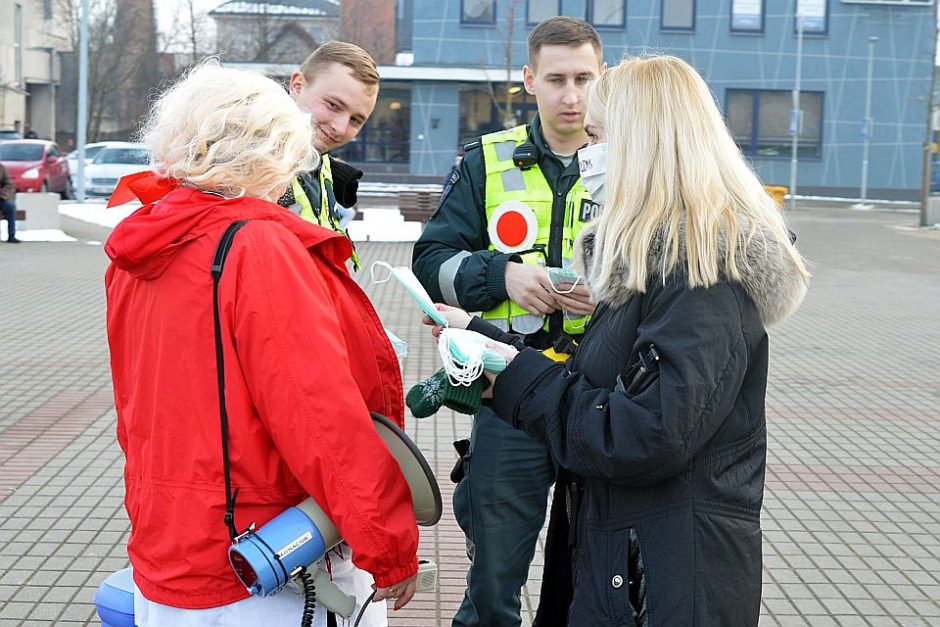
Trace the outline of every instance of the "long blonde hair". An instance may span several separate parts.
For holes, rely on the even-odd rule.
[[[218,193],[228,198],[246,196],[271,199],[280,195],[297,172],[316,168],[319,156],[313,146],[309,114],[303,113],[280,85],[259,73],[222,67],[211,58],[195,67],[183,78],[160,96],[140,134],[153,156],[156,171],[161,175],[178,179],[188,186]]]
[[[748,262],[738,251],[754,237],[769,236],[778,240],[805,279],[808,275],[799,254],[790,243],[784,220],[775,204],[741,154],[729,132],[706,83],[690,65],[675,56],[660,56],[628,59],[603,74],[589,89],[588,114],[604,128],[608,149],[605,210],[598,222],[596,239],[604,254],[595,256],[591,283],[602,294],[626,265],[626,288],[644,293],[651,273],[666,279],[684,256],[689,288],[713,286],[723,274],[728,280],[741,280],[739,264]],[[651,246],[661,246],[662,268],[649,268]]]

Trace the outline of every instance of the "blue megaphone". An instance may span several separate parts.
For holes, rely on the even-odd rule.
[[[334,524],[313,499],[309,498],[296,506],[287,509],[257,530],[251,529],[237,538],[228,550],[229,560],[238,578],[252,595],[267,596],[276,593],[300,573],[315,563],[343,540]],[[384,416],[372,412],[373,421],[378,433],[397,462],[410,489],[417,523],[424,526],[436,525],[442,514],[442,501],[439,487],[428,463],[413,441],[394,423]],[[324,569],[318,569],[314,579],[318,600],[338,614],[347,618],[354,608],[354,601],[330,584]]]

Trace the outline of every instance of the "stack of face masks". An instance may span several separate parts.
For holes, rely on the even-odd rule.
[[[496,342],[477,332],[463,329],[454,329],[448,328],[442,330],[438,339],[438,345],[445,371],[453,384],[458,385],[468,386],[481,377],[484,370],[497,374],[506,368],[506,360],[497,352],[488,345]]]

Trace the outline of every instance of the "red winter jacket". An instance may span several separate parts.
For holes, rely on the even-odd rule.
[[[409,488],[371,423],[370,409],[403,424],[402,384],[397,359],[370,301],[344,267],[352,249],[345,237],[306,222],[270,202],[247,198],[229,200],[182,187],[155,204],[144,206],[118,225],[105,245],[112,262],[106,276],[108,334],[118,423],[117,438],[125,454],[126,507],[132,526],[128,547],[136,584],[150,601],[183,608],[208,608],[233,602],[248,596],[227,562],[229,536],[223,521],[225,502],[212,311],[211,261],[221,235],[232,221],[251,220],[236,236],[225,266],[220,287],[232,483],[240,490],[234,515],[239,531],[253,521],[259,526],[311,494],[334,522],[353,552],[355,565],[373,574],[379,588],[394,584],[416,572],[418,535]]]

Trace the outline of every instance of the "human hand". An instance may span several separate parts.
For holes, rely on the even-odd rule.
[[[472,318],[468,313],[461,309],[444,304],[436,303],[435,307],[437,311],[441,312],[448,323],[448,328],[466,329]],[[436,338],[438,338],[443,327],[431,320],[429,316],[424,315],[422,319],[422,323],[432,327],[432,335]]]
[[[515,347],[499,342],[487,342],[486,346],[504,358],[507,364],[511,363],[519,351]],[[493,398],[493,392],[498,374],[485,370],[482,372],[490,384],[487,388],[481,395],[481,398],[488,399]]]
[[[593,313],[596,307],[596,303],[592,300],[590,290],[588,286],[581,284],[573,285],[569,283],[564,283],[557,286],[556,291],[553,295],[558,307],[571,313],[579,315],[589,315]]]
[[[384,600],[395,600],[393,609],[398,610],[404,607],[413,597],[416,591],[417,573],[391,586],[383,588],[376,588],[376,593],[373,600],[376,602]]]
[[[505,281],[507,293],[510,299],[532,314],[543,315],[551,314],[558,308],[553,297],[552,287],[545,269],[540,266],[515,262],[510,262],[506,264]]]

